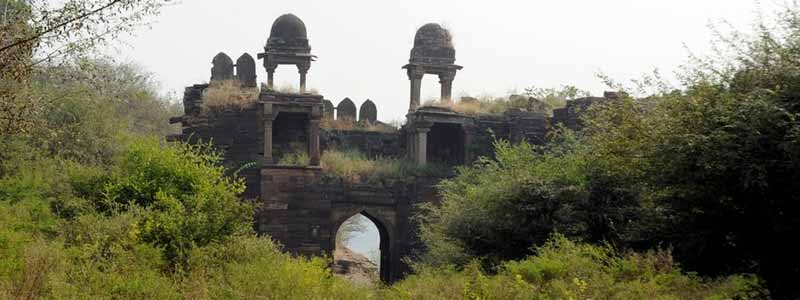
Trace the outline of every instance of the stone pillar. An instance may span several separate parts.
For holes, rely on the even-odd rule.
[[[298,64],[297,66],[300,76],[300,83],[299,92],[301,93],[305,93],[306,91],[306,75],[310,67],[310,64],[306,63],[302,63],[304,64]]]
[[[439,75],[441,88],[441,102],[452,102],[452,85],[455,73],[448,73]]]
[[[407,141],[407,155],[410,161],[416,161],[416,152],[417,154],[416,145],[416,131],[412,128],[413,129],[409,129],[406,137]]]
[[[300,72],[300,83],[299,92],[301,93],[305,93],[306,91],[306,72]]]
[[[415,111],[420,106],[421,90],[421,84],[424,73],[414,68],[408,68],[408,74],[410,82],[410,101],[409,112]]]
[[[271,68],[267,68],[268,77],[267,81],[267,85],[269,89],[273,90],[274,88],[274,73],[276,69],[275,67]]]
[[[309,121],[309,143],[308,141],[309,148],[308,150],[310,159],[308,163],[312,166],[320,166],[320,155],[321,157],[320,148],[320,119],[313,119]]]
[[[263,152],[264,158],[264,162],[266,165],[270,165],[274,163],[272,150],[273,146],[273,132],[272,128],[274,119],[272,108],[272,104],[265,103],[263,107],[264,137],[263,143],[264,147]]]
[[[427,163],[427,135],[431,128],[425,127],[417,127],[416,130],[416,139],[415,146],[416,161],[418,165],[423,165]]]

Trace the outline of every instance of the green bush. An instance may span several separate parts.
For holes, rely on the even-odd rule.
[[[181,144],[165,145],[157,139],[134,139],[116,160],[103,186],[102,193],[91,195],[91,199],[100,212],[111,214],[136,208],[144,210],[141,221],[128,233],[143,241],[163,248],[169,261],[174,264],[182,264],[193,247],[223,241],[230,236],[247,232],[252,229],[253,206],[239,199],[238,195],[244,190],[243,179],[229,179],[220,163],[220,155],[212,151],[210,145],[197,145]]]
[[[219,156],[202,145],[166,144],[157,139],[133,138],[121,145],[121,150],[106,170],[83,165],[62,158],[37,155],[22,144],[10,145],[0,142],[0,146],[13,151],[4,152],[0,192],[0,299],[249,299],[267,296],[276,299],[369,299],[371,292],[353,287],[347,282],[331,274],[325,259],[292,258],[267,238],[256,237],[252,230],[253,206],[237,198],[243,187],[240,180],[227,178],[219,164]]]
[[[428,250],[423,258],[428,263],[463,265],[474,259],[482,259],[491,264],[510,259],[520,259],[530,253],[529,246],[542,244],[555,231],[578,237],[586,237],[588,224],[583,216],[591,212],[582,210],[587,201],[587,180],[583,172],[586,163],[578,153],[580,147],[573,138],[565,135],[562,143],[550,145],[552,149],[543,149],[524,142],[515,145],[503,140],[495,142],[495,159],[482,158],[472,166],[459,168],[457,177],[439,183],[438,189],[443,200],[439,203],[429,203],[421,205],[422,213],[419,217],[421,224],[421,236]]]
[[[542,246],[535,249],[536,254],[523,260],[503,263],[495,276],[482,272],[478,263],[467,264],[463,270],[422,268],[419,273],[391,287],[386,293],[384,299],[589,299],[742,299],[764,299],[766,294],[760,287],[759,281],[753,276],[733,276],[716,280],[703,279],[691,274],[682,273],[667,251],[652,251],[641,254],[616,252],[609,247],[575,243],[561,236],[554,236]]]

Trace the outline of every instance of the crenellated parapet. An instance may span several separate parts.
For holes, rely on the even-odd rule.
[[[257,77],[255,67],[255,63],[252,57],[247,53],[242,54],[237,60],[235,65],[229,56],[223,52],[219,52],[212,60],[211,76],[210,80],[211,82],[237,79],[240,83],[242,87],[251,88],[257,87]]]

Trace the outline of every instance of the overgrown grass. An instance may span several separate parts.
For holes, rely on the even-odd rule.
[[[403,159],[387,158],[370,158],[360,152],[352,150],[342,151],[334,149],[330,149],[323,152],[321,159],[321,165],[326,176],[340,179],[350,184],[373,183],[388,179],[397,179],[401,180],[411,176],[426,176],[443,177],[450,174],[450,168],[436,164],[427,164],[423,166],[419,166],[412,162]],[[307,153],[300,151],[282,156],[277,165],[290,166],[305,166],[309,164],[309,157]]]
[[[289,153],[284,155],[278,160],[277,165],[284,166],[308,166],[310,162],[310,158],[307,152],[295,152],[293,153]]]
[[[300,93],[299,91],[299,87],[295,85],[289,84],[283,84],[272,88],[272,90],[279,93],[290,94],[296,94]],[[315,88],[308,88],[307,86],[305,93],[303,94],[319,95],[319,91]]]
[[[385,179],[404,179],[410,176],[431,176],[440,177],[447,176],[451,170],[447,167],[435,164],[427,164],[423,166],[419,166],[415,163],[404,159],[384,158],[379,158],[371,159],[362,153],[355,151],[350,151],[328,150],[323,153],[322,158],[322,165],[324,173],[330,176],[340,178],[346,182],[353,183],[365,183],[376,182]]]
[[[353,131],[360,131],[379,132],[392,133],[397,132],[398,128],[397,127],[379,122],[374,123],[370,122],[359,122],[343,120],[323,119],[320,124],[320,128],[330,130]]]
[[[757,277],[745,275],[739,275],[716,279],[703,279],[691,274],[683,273],[666,251],[651,251],[640,254],[632,253],[619,253],[610,247],[576,243],[557,235],[536,251],[537,255],[518,261],[504,263],[495,274],[488,274],[482,270],[479,263],[473,262],[460,271],[450,268],[439,268],[419,267],[418,273],[391,287],[389,292],[382,295],[384,299],[482,299],[486,300],[543,299],[569,299],[573,300],[604,299],[632,300],[651,299],[766,299]]]
[[[230,80],[212,81],[209,86],[204,92],[203,97],[203,110],[220,109],[237,109],[242,110],[253,106],[258,100],[258,96],[259,92],[257,88],[248,88],[242,87],[239,80]]]
[[[498,115],[512,109],[517,109],[534,112],[540,112],[551,116],[554,109],[564,107],[567,101],[578,98],[592,96],[587,92],[570,85],[564,85],[556,88],[541,88],[533,87],[525,88],[523,93],[512,93],[508,96],[500,97],[485,95],[478,97],[463,96],[459,101],[448,102],[442,102],[437,99],[431,99],[424,102],[422,106],[430,106],[446,108],[459,113],[476,116],[483,115]]]

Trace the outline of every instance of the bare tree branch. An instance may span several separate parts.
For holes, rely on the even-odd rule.
[[[54,31],[58,29],[66,26],[73,22],[83,19],[95,14],[108,8],[122,1],[120,0],[113,0],[108,3],[96,9],[77,16],[73,18],[67,20],[43,31],[37,33],[29,37],[11,43],[11,44],[4,46],[0,48],[0,52],[5,51],[19,45],[33,41],[46,34]]]

